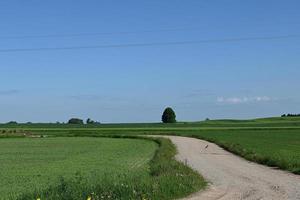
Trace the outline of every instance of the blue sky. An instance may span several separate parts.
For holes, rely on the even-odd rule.
[[[190,121],[211,118],[249,118],[279,115],[283,113],[300,113],[299,72],[300,37],[284,39],[205,43],[167,46],[162,45],[138,47],[86,49],[47,51],[1,52],[8,49],[49,48],[77,46],[111,45],[143,43],[192,41],[234,38],[268,37],[300,34],[300,2],[296,0],[259,0],[243,1],[237,0],[207,1],[191,0],[137,1],[60,0],[44,1],[35,0],[21,1],[12,0],[0,2],[0,122],[15,120],[22,122],[31,121],[36,122],[65,121],[71,117],[91,118],[104,122],[151,122],[160,121],[161,113],[166,106],[172,106],[175,110],[179,120]],[[56,37],[37,37],[46,35],[61,35]],[[88,33],[106,33],[92,35]],[[77,37],[73,34],[84,34]]]

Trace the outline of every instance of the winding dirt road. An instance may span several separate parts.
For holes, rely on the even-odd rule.
[[[224,150],[215,144],[205,141],[192,138],[173,136],[164,136],[170,139],[177,146],[178,154],[176,158],[180,161],[184,162],[203,175],[206,180],[210,182],[208,189],[193,195],[185,200],[250,200],[300,200],[300,176],[279,170],[274,169],[251,162],[247,161]]]

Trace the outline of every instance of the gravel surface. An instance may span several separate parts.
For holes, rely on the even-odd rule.
[[[177,146],[178,154],[176,157],[179,161],[186,163],[201,174],[209,183],[208,189],[184,199],[187,200],[237,200],[243,199],[248,200],[300,200],[300,176],[283,171],[275,169],[251,162],[230,153],[216,145],[202,140],[192,138],[173,136],[163,136],[170,139]]]

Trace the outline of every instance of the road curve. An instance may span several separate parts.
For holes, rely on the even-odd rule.
[[[210,183],[208,189],[193,195],[190,197],[184,199],[186,200],[267,200],[300,200],[300,176],[254,163],[234,155],[214,144],[206,141],[192,138],[173,136],[163,136],[170,139],[177,146],[178,152],[176,159],[186,163],[191,167],[196,170]]]

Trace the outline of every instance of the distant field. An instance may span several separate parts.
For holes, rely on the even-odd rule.
[[[267,118],[248,120],[232,120],[228,119],[220,120],[212,120],[197,122],[181,122],[174,124],[150,123],[133,123],[109,124],[81,125],[67,124],[45,123],[40,123],[34,124],[30,123],[20,124],[0,124],[0,128],[7,128],[40,129],[76,129],[80,128],[87,129],[108,129],[112,128],[127,129],[138,128],[142,129],[169,128],[190,128],[188,129],[195,128],[226,128],[243,127],[247,128],[260,127],[285,127],[300,128],[300,117],[276,117],[274,118]]]
[[[60,177],[67,179],[74,177],[76,174],[87,178],[92,182],[101,180],[103,176],[116,177],[119,175],[125,175],[140,174],[141,177],[148,175],[149,162],[152,158],[157,147],[156,143],[150,141],[126,139],[94,138],[85,137],[67,138],[62,137],[60,138],[46,138],[0,139],[0,199],[7,199],[9,195],[13,195],[34,192],[35,189],[40,190],[46,189],[49,185],[58,183]]]

